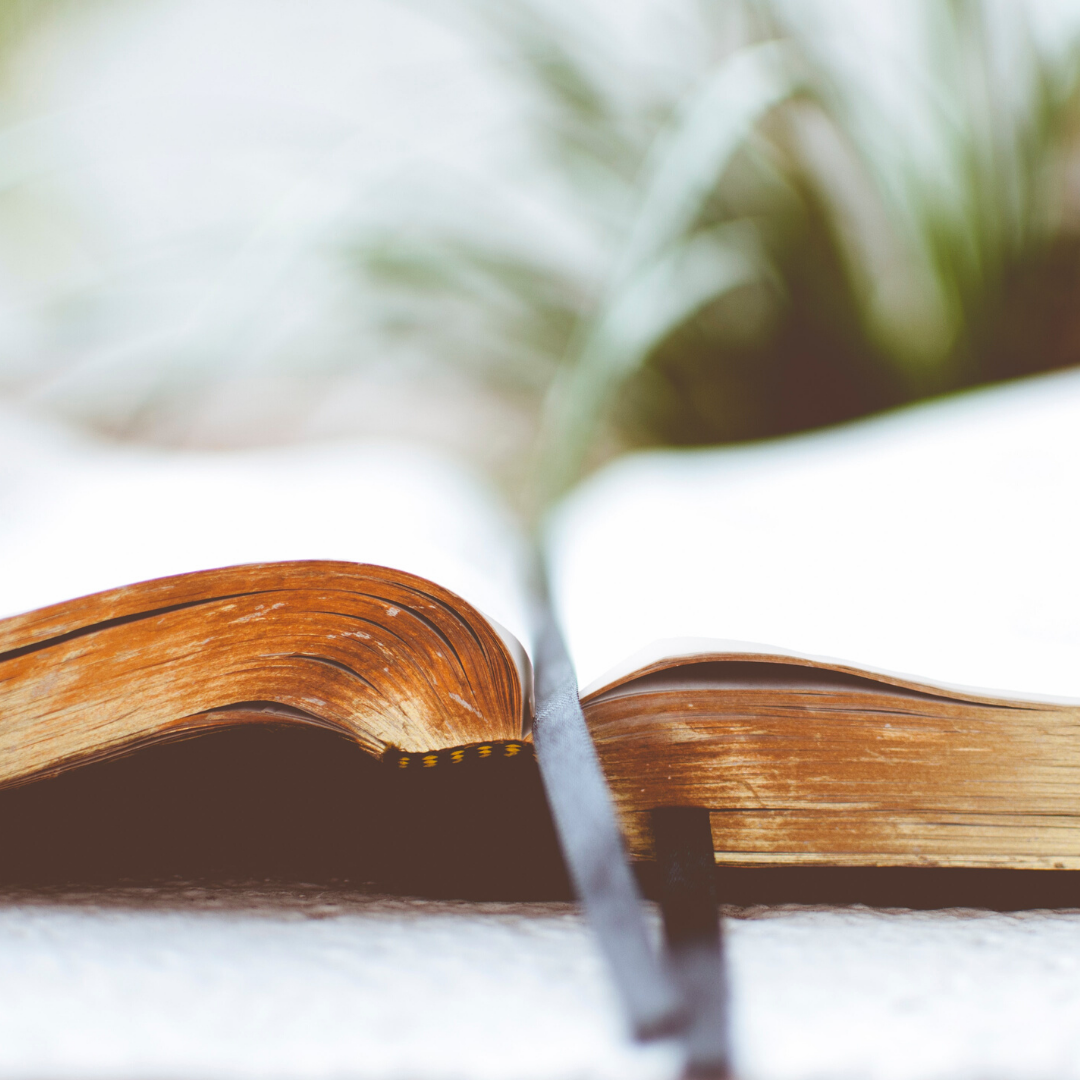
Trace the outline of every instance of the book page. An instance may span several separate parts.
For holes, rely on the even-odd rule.
[[[897,675],[913,682],[1026,700],[1080,701],[1080,371],[1068,371],[969,393],[817,433],[721,450],[640,453],[612,464],[573,493],[551,517],[547,545],[553,592],[583,690],[593,689],[660,656],[722,652],[791,655]]]
[[[189,452],[113,446],[84,439],[20,416],[0,414],[0,615],[6,616],[122,585],[183,572],[247,563],[299,559],[327,559],[374,563],[414,573],[455,591],[529,647],[531,638],[525,589],[523,540],[495,495],[465,469],[431,451],[404,444],[348,442],[245,451]]]

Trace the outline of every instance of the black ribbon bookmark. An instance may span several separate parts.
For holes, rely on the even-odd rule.
[[[677,985],[689,1007],[688,1026],[684,1036],[688,1057],[686,1078],[696,1080],[716,1080],[730,1076],[728,1017],[728,989],[725,975],[721,924],[718,916],[714,854],[708,809],[695,807],[665,807],[652,810],[652,825],[660,882],[660,898],[667,948]]]
[[[651,946],[642,913],[641,897],[629,866],[614,807],[581,710],[575,674],[550,606],[541,609],[536,660],[536,712],[533,732],[539,768],[573,884],[609,966],[636,1035],[640,1040],[672,1035],[684,1029],[686,1018],[680,993],[664,963]]]

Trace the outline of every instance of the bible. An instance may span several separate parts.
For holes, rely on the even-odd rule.
[[[1075,554],[1080,474],[1080,377],[1072,371],[957,396],[829,430],[746,447],[632,454],[585,482],[552,511],[542,541],[553,603],[581,689],[585,715],[634,858],[653,857],[649,816],[656,807],[693,806],[709,812],[715,860],[732,865],[788,864],[1080,868],[1080,572]],[[159,741],[248,724],[308,725],[338,732],[396,772],[439,771],[532,754],[534,623],[527,548],[511,516],[482,485],[436,455],[410,447],[349,445],[211,454],[177,454],[93,446],[9,417],[6,434],[0,646],[0,785],[19,785]]]
[[[587,483],[556,512],[548,547],[559,610],[583,688],[583,707],[636,857],[650,857],[649,809],[670,804],[708,808],[716,862],[727,865],[915,866],[1080,869],[1080,570],[1075,549],[1080,519],[1080,377],[1072,371],[964,394],[821,432],[731,449],[647,454],[619,462]]]
[[[0,642],[0,787],[27,785],[159,743],[252,726],[324,729],[345,738],[398,781],[520,767],[536,749],[566,858],[639,1035],[683,1031],[693,1075],[726,1074],[725,995],[711,866],[795,865],[1080,868],[1080,573],[1075,554],[1080,474],[1080,376],[1071,371],[943,400],[827,431],[723,450],[641,453],[613,463],[572,492],[548,516],[541,543],[550,603],[538,603],[527,545],[511,516],[483,486],[440,457],[408,447],[344,445],[216,454],[171,454],[91,445],[11,419],[5,425]],[[660,862],[668,964],[652,953],[621,852],[620,828],[634,859]],[[596,759],[616,800],[614,817]]]

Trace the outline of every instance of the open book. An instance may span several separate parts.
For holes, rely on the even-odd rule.
[[[1080,868],[1080,576],[1080,372],[1072,371],[962,395],[823,432],[718,452],[645,454],[616,464],[575,493],[557,513],[549,550],[559,609],[581,682],[587,718],[636,854],[649,853],[646,808],[670,804],[709,807],[716,860],[726,863]]]
[[[585,713],[634,855],[651,856],[650,810],[688,805],[708,809],[718,862],[1080,867],[1080,508],[1080,373],[1070,372],[966,395],[821,433],[731,450],[640,454],[608,467],[554,510],[545,550],[555,607],[582,687]],[[180,455],[92,446],[10,421],[5,423],[0,609],[0,783],[8,786],[211,727],[260,723],[315,725],[339,731],[399,772],[490,765],[531,753],[533,625],[525,546],[510,517],[483,487],[433,455],[395,446],[343,446],[207,455]]]

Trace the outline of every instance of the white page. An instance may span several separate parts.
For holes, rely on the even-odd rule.
[[[548,548],[556,604],[583,689],[600,686],[634,654],[754,650],[816,657],[946,687],[973,688],[1029,700],[1080,701],[1080,371],[1069,371],[955,397],[830,430],[736,449],[640,453],[611,465],[572,494],[552,517]],[[659,641],[688,638],[725,640],[717,642]]]
[[[351,442],[264,450],[188,453],[117,447],[89,442],[14,415],[0,415],[0,615],[9,615],[113,587],[177,573],[245,563],[297,559],[329,559],[374,563],[409,571],[454,591],[506,628],[528,649],[530,638],[523,578],[522,539],[494,495],[466,470],[432,452],[400,444]]]

